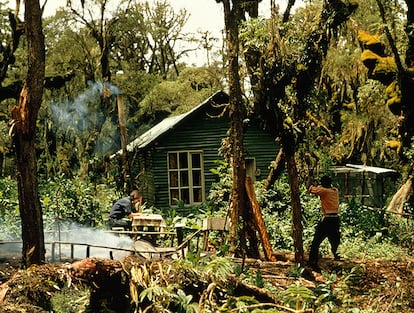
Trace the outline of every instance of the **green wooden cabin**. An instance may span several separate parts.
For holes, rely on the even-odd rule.
[[[127,148],[133,174],[147,204],[162,209],[177,205],[176,199],[184,200],[185,205],[191,206],[201,204],[205,201],[212,183],[219,178],[210,171],[218,166],[215,161],[223,158],[218,155],[222,140],[228,135],[230,122],[227,114],[222,114],[225,107],[228,103],[229,98],[226,93],[219,91],[187,113],[167,118],[131,142]],[[244,141],[247,173],[254,181],[266,178],[271,161],[275,159],[279,146],[270,135],[255,124],[251,122],[246,128]]]

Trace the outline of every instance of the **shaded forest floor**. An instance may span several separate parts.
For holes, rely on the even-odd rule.
[[[414,312],[414,260],[393,261],[371,260],[367,261],[346,259],[338,262],[326,257],[320,261],[321,273],[313,271],[307,268],[301,270],[295,265],[292,254],[279,253],[277,256],[278,262],[267,262],[251,259],[242,260],[238,259],[233,261],[239,264],[244,274],[231,280],[235,285],[239,285],[238,281],[244,281],[239,296],[255,296],[260,302],[271,301],[275,296],[268,288],[282,292],[295,284],[314,290],[320,286],[324,286],[326,295],[334,296],[336,300],[332,302],[336,307],[332,312],[345,312],[356,308],[361,312]],[[112,275],[117,272],[124,271],[128,272],[127,262],[147,262],[149,261],[128,256],[120,266],[120,261],[88,259],[78,261],[75,275],[68,271],[69,264],[47,264],[33,267],[28,270],[20,270],[20,260],[16,257],[4,257],[0,255],[0,312],[60,312],[52,310],[51,298],[60,293],[69,286],[78,290],[82,288],[87,289],[103,280],[96,280],[98,276]],[[279,302],[278,312],[320,312],[317,310],[289,310],[286,303]],[[129,293],[129,288],[114,285],[112,280],[112,289]],[[180,275],[172,275],[173,279],[182,280],[186,273],[182,271]],[[259,284],[245,281],[247,276],[254,277]],[[91,300],[83,295],[85,303]],[[74,302],[73,295],[69,295],[70,301]],[[108,312],[118,312],[108,309]],[[170,262],[166,260],[157,262]],[[122,280],[117,280],[122,284]]]

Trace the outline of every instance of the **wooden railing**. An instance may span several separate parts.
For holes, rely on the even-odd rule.
[[[75,259],[75,247],[85,247],[85,258],[91,257],[91,248],[103,249],[108,250],[108,257],[112,260],[114,251],[127,252],[133,254],[147,255],[150,258],[165,258],[174,255],[178,257],[185,258],[187,252],[190,246],[195,248],[196,252],[204,248],[205,244],[206,229],[202,228],[193,232],[183,239],[183,229],[177,229],[176,232],[166,231],[133,231],[106,231],[108,232],[118,234],[135,235],[139,234],[152,235],[167,235],[172,236],[170,247],[154,247],[154,251],[144,250],[139,250],[133,246],[126,248],[101,245],[86,243],[56,240],[45,242],[45,245],[50,245],[50,261],[53,262],[62,261],[62,246],[68,246],[70,251],[64,255],[71,260]],[[22,244],[22,241],[0,241],[0,244]],[[177,246],[173,246],[173,236],[177,236]],[[76,252],[79,253],[78,249]]]

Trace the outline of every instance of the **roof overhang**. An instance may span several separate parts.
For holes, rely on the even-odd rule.
[[[362,165],[351,164],[347,164],[344,166],[335,166],[331,167],[332,171],[337,173],[346,172],[368,172],[378,174],[395,174],[396,172],[395,170],[391,169],[378,167]]]
[[[168,117],[163,120],[141,135],[129,143],[126,148],[128,152],[132,152],[137,149],[144,149],[150,145],[163,135],[175,128],[179,125],[185,120],[194,114],[199,111],[207,105],[212,103],[221,105],[222,104],[228,103],[228,95],[223,91],[218,91],[213,95],[200,104],[195,107],[191,110],[183,114],[175,116]],[[123,154],[122,150],[118,150],[118,151],[110,156],[110,159],[112,159]]]

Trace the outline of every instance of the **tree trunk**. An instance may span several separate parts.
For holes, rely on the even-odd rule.
[[[123,190],[126,194],[130,188],[132,191],[132,186],[130,186],[129,172],[129,165],[127,151],[127,131],[126,127],[127,119],[124,102],[123,96],[119,94],[117,98],[118,116],[118,121],[120,133],[121,143],[122,154],[123,176]]]
[[[405,0],[405,2],[407,6],[407,15],[406,32],[408,39],[408,46],[406,52],[405,60],[407,68],[413,68],[414,66],[414,34],[411,30],[413,29],[414,25],[414,3],[410,0]]]
[[[281,147],[275,159],[270,167],[268,175],[265,182],[263,186],[264,189],[267,190],[272,186],[280,174],[281,174],[285,167],[283,147]]]
[[[3,176],[4,160],[5,156],[4,152],[0,152],[0,177],[4,177]]]
[[[304,255],[302,233],[303,235],[303,230],[301,214],[300,192],[299,188],[298,175],[295,158],[295,154],[294,148],[285,149],[285,156],[291,195],[292,214],[293,232],[295,262],[304,265]],[[285,142],[285,145],[290,145],[290,144],[294,147],[294,143],[287,143],[285,138],[281,143]]]
[[[237,251],[237,244],[239,217],[245,215],[246,208],[245,199],[245,189],[244,187],[246,172],[243,151],[243,129],[244,131],[243,121],[245,117],[245,112],[240,83],[239,68],[239,25],[242,18],[241,2],[237,0],[223,0],[226,35],[226,42],[228,54],[229,103],[230,111],[230,124],[231,163],[232,171],[233,185],[231,198],[230,217],[231,222],[229,235],[230,253],[240,253],[240,250]],[[241,247],[245,246],[245,242],[240,242]],[[239,237],[240,240],[245,237]]]
[[[19,205],[22,224],[22,238],[23,242],[22,259],[23,265],[27,267],[33,264],[39,264],[45,261],[45,250],[42,211],[40,203],[38,191],[37,170],[37,162],[35,146],[36,122],[41,103],[45,73],[45,58],[44,39],[42,31],[42,19],[40,6],[38,0],[25,0],[25,29],[28,45],[28,72],[25,86],[23,88],[20,96],[19,105],[12,109],[12,115],[14,126],[14,141],[16,156],[16,161],[17,181],[19,197]]]
[[[387,208],[387,212],[394,213],[396,213],[402,215],[404,214],[404,204],[409,200],[413,193],[413,187],[412,180],[410,177],[399,189],[394,195],[391,200]]]

